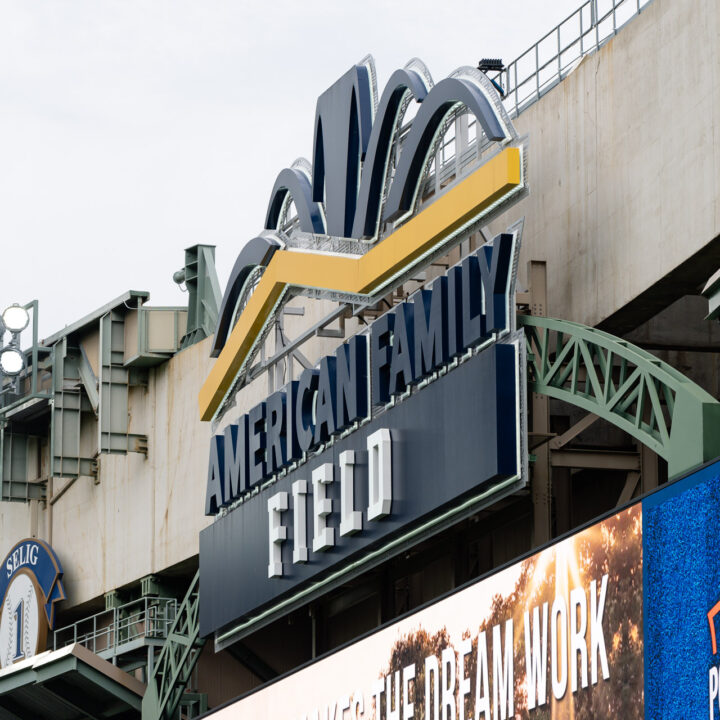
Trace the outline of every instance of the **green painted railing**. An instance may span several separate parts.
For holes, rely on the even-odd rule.
[[[525,329],[528,348],[528,387],[532,391],[568,402],[595,414],[622,429],[650,448],[667,461],[669,476],[674,477],[720,455],[720,403],[681,373],[651,354],[626,341],[596,329],[568,321],[534,316],[518,316],[518,324]]]

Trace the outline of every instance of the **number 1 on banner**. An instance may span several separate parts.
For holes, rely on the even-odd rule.
[[[22,642],[22,633],[24,621],[24,601],[21,599],[16,608],[14,613],[16,624],[16,653],[12,660],[14,662],[24,657],[24,654]]]

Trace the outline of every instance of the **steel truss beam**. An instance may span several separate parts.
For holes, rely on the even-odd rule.
[[[205,642],[199,635],[199,570],[192,581],[185,597],[177,612],[176,617],[148,680],[147,689],[142,702],[142,720],[167,720],[176,717],[176,713]]]
[[[534,316],[518,316],[518,323],[525,328],[528,347],[528,383],[530,391],[568,402],[598,416],[622,429],[668,461],[668,476],[672,478],[720,455],[720,403],[681,373],[649,353],[626,341],[596,329],[568,321]]]

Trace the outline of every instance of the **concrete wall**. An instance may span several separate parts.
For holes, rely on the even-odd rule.
[[[176,354],[171,360],[149,370],[147,387],[130,387],[128,400],[129,432],[148,436],[148,457],[138,453],[98,455],[98,477],[81,477],[75,480],[56,478],[49,480],[48,497],[58,497],[56,503],[0,503],[0,556],[22,538],[35,535],[50,542],[63,562],[68,600],[63,610],[100,598],[104,593],[139,581],[144,576],[156,573],[197,556],[199,531],[210,522],[204,515],[208,453],[211,424],[200,422],[197,397],[211,366],[209,339]],[[296,297],[288,306],[304,311],[302,315],[285,315],[285,327],[290,339],[328,315],[335,305]],[[272,389],[266,372],[239,392],[236,405],[227,412],[216,432],[267,396]],[[339,338],[314,338],[301,349],[306,359],[313,364],[337,346]],[[81,430],[81,446],[84,456],[91,457],[97,453],[97,424],[87,421]],[[83,342],[90,360],[96,368],[99,349],[96,331],[85,335]],[[275,352],[275,338],[271,334],[265,346],[268,357]],[[346,329],[350,334],[357,331],[358,321],[350,321]],[[294,360],[294,378],[298,377],[303,367]],[[287,367],[284,377],[277,378],[280,385],[289,379]],[[34,478],[41,474],[35,469],[30,474]]]
[[[720,233],[720,5],[714,0],[656,0],[597,53],[586,57],[573,73],[516,119],[517,132],[529,135],[529,197],[491,226],[496,233],[524,214],[526,220],[520,273],[530,259],[548,261],[548,315],[595,325],[618,312],[703,248],[717,258],[717,245],[708,247]],[[718,268],[705,260],[704,267],[694,267],[700,283]],[[631,330],[634,319],[612,330]]]
[[[129,405],[130,431],[148,434],[148,458],[138,453],[100,456],[97,485],[92,478],[79,478],[52,508],[52,544],[64,562],[69,606],[79,604],[193,556],[198,553],[198,532],[208,521],[203,515],[207,453],[211,426],[199,421],[196,398],[210,365],[208,341],[189,348],[150,372],[148,389],[132,389]]]
[[[51,489],[55,495],[69,482],[69,487],[54,505],[7,503],[0,504],[0,534],[3,554],[19,539],[34,534],[51,542],[63,563],[68,600],[65,609],[101,596],[108,591],[136,581],[192,557],[198,553],[198,533],[209,521],[204,517],[205,481],[210,425],[199,421],[196,395],[210,368],[209,340],[179,353],[168,362],[150,371],[148,388],[132,388],[129,401],[130,431],[148,435],[148,454],[102,455],[98,458],[99,469],[97,478],[81,477],[74,481],[54,478]]]

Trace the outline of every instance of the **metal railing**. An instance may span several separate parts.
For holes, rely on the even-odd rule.
[[[580,7],[509,64],[503,72],[488,75],[495,85],[502,87],[504,94],[503,104],[509,116],[513,119],[562,81],[584,56],[597,50],[617,34],[622,27],[639,14],[653,0],[586,0]],[[439,191],[462,172],[474,166],[481,160],[483,153],[493,146],[485,137],[474,118],[461,109],[447,122],[447,129],[437,147],[435,157],[422,190],[422,197]],[[400,134],[400,145],[409,128],[409,123]]]
[[[121,653],[132,643],[148,639],[155,640],[164,640],[176,617],[177,611],[177,600],[169,598],[145,597],[101,612],[54,631],[53,650],[75,643],[81,644],[93,652],[107,659]]]
[[[505,70],[492,76],[493,80],[501,85],[505,94],[504,104],[511,117],[515,117],[560,82],[584,56],[598,49],[618,33],[621,27],[640,13],[653,0],[587,0],[574,12],[550,31],[520,56],[508,64]]]
[[[624,25],[638,15],[653,0],[587,0],[581,6],[512,62],[502,72],[491,75],[491,80],[502,87],[504,94],[503,104],[507,112],[513,119],[563,80],[584,56],[597,50],[618,33]],[[438,145],[436,156],[423,189],[423,195],[438,191],[463,170],[477,163],[485,150],[492,146],[483,135],[475,119],[461,109],[448,124],[448,130]]]

